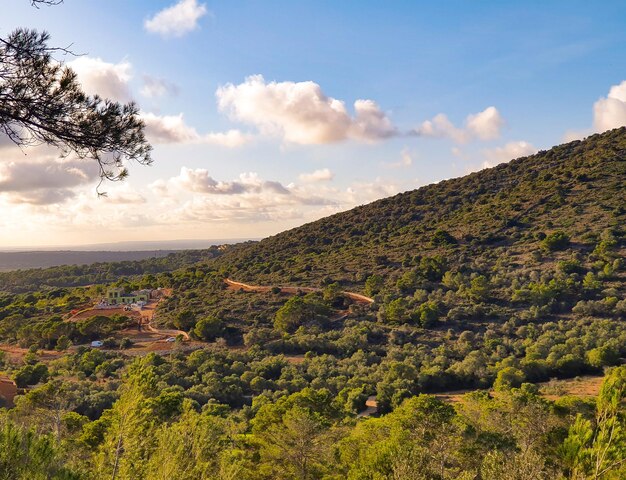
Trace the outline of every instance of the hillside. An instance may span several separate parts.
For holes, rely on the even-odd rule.
[[[388,409],[399,402],[381,383],[411,393],[491,384],[502,367],[515,367],[522,377],[534,382],[597,372],[626,356],[626,308],[625,229],[626,127],[558,147],[490,169],[395,196],[314,222],[253,244],[239,245],[208,262],[173,273],[171,284],[177,293],[160,307],[160,323],[200,333],[206,322],[218,326],[208,338],[222,337],[232,347],[258,348],[270,353],[328,355],[347,360],[361,352],[375,356],[376,371],[365,379]],[[225,279],[268,287],[261,293],[225,289]],[[321,287],[319,293],[300,292],[300,300],[288,301],[281,287]],[[396,362],[411,365],[409,378],[388,378],[390,365]],[[361,292],[375,299],[371,306],[353,303],[342,291]]]
[[[26,391],[7,414],[0,408],[0,452],[28,448],[21,465],[65,466],[81,474],[113,463],[119,453],[122,478],[178,478],[175,472],[188,472],[184,478],[434,478],[547,478],[624,478],[626,365],[626,278],[624,216],[626,173],[626,129],[620,129],[464,177],[408,192],[315,222],[256,243],[172,254],[160,259],[0,273],[0,372]],[[165,287],[165,295],[138,314],[123,310],[90,310],[111,284],[130,290]],[[281,475],[281,466],[295,457],[316,462],[312,475]],[[575,467],[591,473],[608,450],[602,476],[571,475]],[[0,464],[0,471],[13,471],[14,453]],[[49,452],[45,462],[33,462],[33,452]],[[175,329],[188,333],[168,342]],[[102,340],[102,348],[90,348],[93,340]],[[619,433],[607,440],[608,430]]]
[[[391,283],[420,256],[444,255],[453,267],[469,269],[470,263],[481,257],[500,258],[506,256],[525,265],[531,252],[540,250],[543,236],[562,229],[571,237],[573,251],[585,251],[593,247],[603,231],[611,226],[621,228],[626,218],[626,127],[580,141],[572,142],[460,178],[445,181],[391,197],[316,221],[233,251],[218,260],[217,265],[227,267],[231,275],[242,280],[264,283],[285,282],[317,286],[325,279],[363,288],[366,277],[376,272]]]

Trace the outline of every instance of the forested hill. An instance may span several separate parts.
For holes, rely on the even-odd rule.
[[[98,251],[60,250],[54,251],[20,251],[0,252],[0,271],[9,271],[21,269],[45,268],[64,265],[84,265],[96,263],[131,261],[137,261],[152,258],[164,257],[171,253],[176,253],[176,250],[148,250],[126,251],[108,251],[104,250]]]
[[[566,243],[576,251],[594,248],[601,233],[609,227],[615,227],[613,234],[619,237],[626,218],[626,127],[572,142],[460,178],[445,181],[400,194],[310,223],[266,239],[258,243],[236,248],[217,260],[217,265],[227,268],[231,276],[238,279],[263,283],[296,283],[302,285],[318,285],[322,282],[337,281],[352,288],[362,288],[367,277],[379,273],[390,285],[409,269],[418,265],[423,257],[443,256],[451,268],[462,268],[469,259],[497,260],[494,256],[511,255],[522,261],[533,252],[545,251],[546,242],[562,233],[572,241]]]
[[[89,263],[81,265],[63,265],[46,268],[38,268],[0,272],[0,291],[17,292],[36,291],[46,287],[66,287],[81,286],[98,283],[110,283],[126,277],[137,275],[152,274],[167,272],[203,261],[207,261],[220,255],[223,249],[230,248],[225,246],[199,250],[186,250],[168,253],[164,256],[153,256],[149,258],[129,260]]]

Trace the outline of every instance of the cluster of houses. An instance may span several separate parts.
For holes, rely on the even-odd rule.
[[[141,310],[149,301],[161,298],[164,292],[162,288],[154,289],[144,289],[135,291],[127,292],[123,288],[115,287],[107,289],[106,296],[101,299],[99,303],[94,306],[94,309],[116,309],[122,307],[126,310]],[[99,348],[104,346],[104,342],[100,340],[95,340],[91,342],[91,347]]]
[[[149,300],[159,298],[162,293],[162,289],[157,289],[153,290],[149,289],[144,289],[130,292],[126,292],[123,288],[108,288],[106,295],[95,307],[97,309],[105,309],[118,308],[122,306],[129,309],[140,309],[147,304]]]

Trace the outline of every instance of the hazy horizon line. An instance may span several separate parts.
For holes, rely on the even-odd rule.
[[[180,250],[208,248],[213,245],[232,244],[260,240],[260,238],[246,238],[187,239],[163,240],[134,240],[113,242],[93,243],[63,245],[0,246],[0,253],[34,252],[41,251],[139,251],[162,250]]]

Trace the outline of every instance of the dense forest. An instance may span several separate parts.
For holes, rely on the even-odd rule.
[[[463,177],[420,188],[314,222],[256,243],[171,255],[161,259],[0,273],[0,343],[13,349],[0,354],[0,369],[22,389],[13,407],[0,413],[0,471],[4,478],[245,479],[616,479],[626,477],[626,325],[626,127]],[[67,313],[95,303],[110,285],[129,290],[160,287],[172,292],[158,303],[153,324],[190,334],[188,342],[180,334],[171,348],[156,352],[141,352],[127,337],[134,321],[125,315],[97,316],[70,321]],[[595,397],[549,393],[552,382],[584,376],[605,377]],[[248,289],[226,284],[226,278],[265,288]],[[92,339],[107,339],[104,349],[90,348]],[[345,292],[361,292],[373,301],[359,301]],[[436,395],[462,390],[452,402]],[[362,415],[373,398],[375,410]]]

